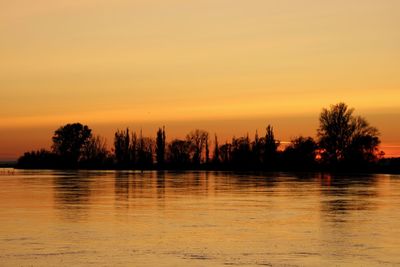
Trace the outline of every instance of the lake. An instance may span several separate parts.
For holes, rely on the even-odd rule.
[[[359,266],[400,265],[400,175],[346,175],[275,173],[189,172],[82,171],[19,170],[0,169],[0,266],[340,266],[354,265]]]

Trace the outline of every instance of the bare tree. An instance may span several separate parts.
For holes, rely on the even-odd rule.
[[[208,139],[208,132],[201,130],[197,129],[192,131],[186,136],[186,140],[190,142],[191,146],[192,157],[192,161],[195,165],[199,165],[202,161],[202,154]]]

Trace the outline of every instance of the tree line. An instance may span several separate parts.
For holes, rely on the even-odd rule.
[[[167,143],[165,127],[160,127],[155,135],[155,138],[143,136],[142,131],[138,134],[127,129],[115,131],[112,151],[107,148],[105,139],[92,133],[91,129],[86,125],[78,123],[68,124],[61,127],[54,132],[51,150],[42,149],[37,151],[27,152],[18,159],[18,168],[66,168],[75,169],[79,168],[96,169],[199,169],[232,170],[236,169],[251,170],[307,170],[330,169],[366,169],[374,165],[382,155],[378,148],[380,142],[378,130],[370,125],[364,118],[354,115],[354,109],[349,108],[344,102],[323,109],[319,118],[319,126],[316,138],[300,136],[293,139],[284,149],[280,149],[281,143],[275,138],[273,126],[267,125],[264,133],[256,132],[253,138],[246,136],[232,138],[231,142],[220,143],[216,134],[212,136],[205,130],[196,129],[188,133],[184,139],[173,139]]]

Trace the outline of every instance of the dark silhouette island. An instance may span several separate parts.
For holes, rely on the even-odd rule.
[[[165,127],[159,128],[155,139],[131,132],[129,129],[116,131],[112,150],[108,150],[104,139],[94,135],[88,126],[77,123],[64,125],[55,131],[52,139],[53,143],[51,151],[43,149],[26,153],[18,159],[17,168],[91,169],[132,169],[141,170],[156,169],[160,170],[177,169],[243,170],[264,170],[275,171],[279,170],[298,171],[386,171],[395,172],[399,170],[399,159],[383,159],[383,153],[377,149],[380,143],[378,130],[370,125],[363,117],[353,115],[353,110],[343,103],[339,103],[327,109],[323,109],[319,118],[319,125],[316,141],[311,137],[300,136],[292,140],[290,144],[283,149],[279,150],[280,142],[275,139],[273,127],[268,124],[265,134],[260,137],[257,131],[252,141],[249,136],[235,138],[229,143],[219,144],[217,135],[214,136],[213,149],[210,149],[210,140],[208,131],[197,129],[187,134],[186,139],[174,139],[167,143]]]

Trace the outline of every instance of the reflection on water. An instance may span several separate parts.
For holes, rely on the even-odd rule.
[[[212,266],[235,265],[265,266],[300,265],[314,266],[329,265],[400,265],[400,175],[347,175],[268,173],[193,172],[164,172],[90,171],[65,172],[57,171],[19,171],[0,175],[0,266],[89,266],[108,266],[112,265],[133,266]]]

